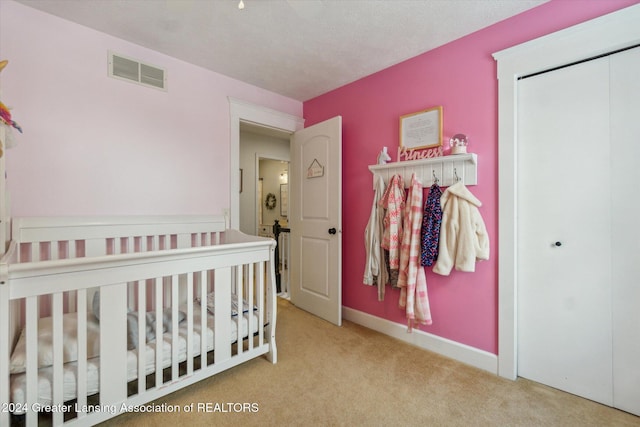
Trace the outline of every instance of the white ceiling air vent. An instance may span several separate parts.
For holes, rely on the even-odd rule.
[[[120,79],[159,89],[166,91],[166,70],[111,52],[109,52],[109,76]]]

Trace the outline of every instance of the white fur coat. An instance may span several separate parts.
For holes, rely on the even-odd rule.
[[[447,188],[441,198],[443,216],[440,233],[438,259],[432,271],[438,274],[448,276],[452,269],[467,272],[474,272],[476,260],[489,260],[489,239],[485,225],[478,209],[482,204],[466,187],[461,181]]]

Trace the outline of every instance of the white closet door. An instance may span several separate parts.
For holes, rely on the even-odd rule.
[[[637,163],[640,159],[640,78],[640,47],[632,50],[611,56],[611,123],[612,177],[611,196],[614,219],[612,226],[612,294],[614,303],[613,318],[613,346],[614,406],[627,411],[640,415],[640,228],[640,199],[637,194],[640,184],[640,168]]]
[[[609,148],[609,60],[605,58],[584,63],[522,80],[518,85],[518,229],[518,375],[609,405],[613,403],[612,366],[611,275],[611,186]]]

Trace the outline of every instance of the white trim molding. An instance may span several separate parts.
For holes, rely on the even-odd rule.
[[[517,160],[518,143],[516,126],[518,114],[516,106],[518,83],[518,78],[524,76],[584,60],[640,44],[640,5],[635,5],[496,53],[499,94],[499,149],[499,301],[498,324],[499,330],[498,375],[515,380],[518,374],[517,363],[517,231],[517,201],[516,192],[518,179]]]
[[[300,130],[304,127],[304,119],[300,117],[295,116],[265,107],[253,104],[231,97],[229,97],[230,119],[230,172],[231,176],[230,181],[230,228],[239,229],[240,225],[239,204],[239,167],[240,162],[239,158],[240,142],[240,122],[252,123],[265,128],[275,129],[290,133]]]
[[[413,345],[418,347],[450,358],[460,362],[489,372],[495,374],[497,373],[497,355],[462,344],[415,329],[411,333],[407,333],[407,326],[403,325],[350,308],[342,306],[343,319],[347,320]]]

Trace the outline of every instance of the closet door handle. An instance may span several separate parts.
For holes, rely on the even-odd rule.
[[[562,246],[562,242],[558,241],[556,241],[553,245],[557,247],[558,247]]]
[[[336,228],[330,228],[329,230],[328,228],[328,233],[332,235],[335,235],[337,231]]]

